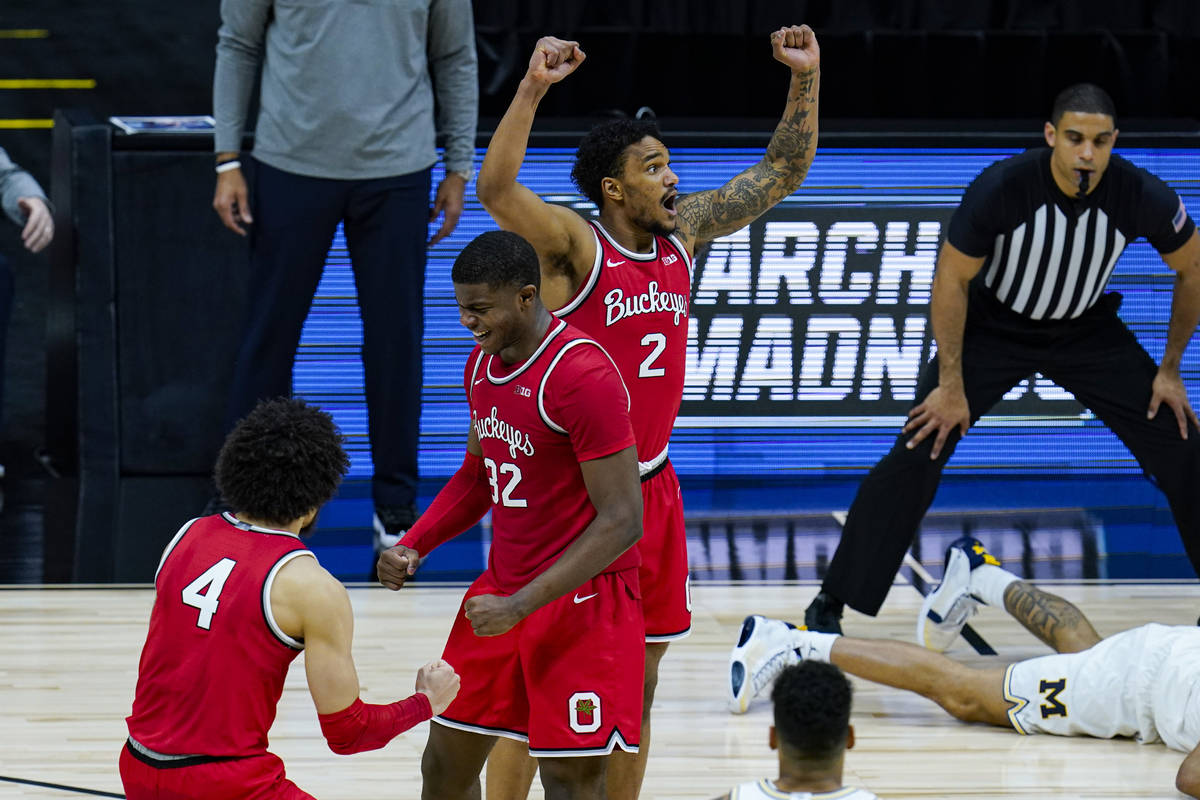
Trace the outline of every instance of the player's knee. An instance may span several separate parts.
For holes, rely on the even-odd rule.
[[[542,758],[539,763],[540,774],[547,798],[570,797],[602,797],[604,792],[606,759],[602,757],[584,757],[580,758]]]
[[[468,779],[465,770],[455,768],[454,759],[437,747],[427,746],[423,754],[421,763],[422,783],[422,798],[453,798],[462,796],[477,777]]]

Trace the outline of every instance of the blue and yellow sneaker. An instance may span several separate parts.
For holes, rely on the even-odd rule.
[[[951,543],[947,549],[943,579],[938,586],[926,596],[917,621],[916,642],[931,650],[943,652],[953,643],[970,617],[974,615],[981,600],[969,592],[969,586],[971,571],[985,564],[1000,566],[1000,562],[986,550],[980,540],[965,535]]]
[[[793,624],[759,615],[745,617],[738,640],[730,655],[729,701],[730,711],[739,714],[745,713],[754,697],[769,689],[780,672],[787,666],[798,662],[801,658],[795,651],[791,633],[797,627]]]

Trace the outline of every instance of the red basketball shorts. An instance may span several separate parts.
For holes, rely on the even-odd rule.
[[[261,755],[176,767],[153,766],[134,755],[128,744],[121,750],[119,769],[127,800],[184,800],[188,798],[211,800],[313,800],[313,796],[303,791],[285,777],[283,761],[269,752]]]
[[[643,536],[638,544],[642,560],[639,576],[645,621],[645,641],[650,642],[664,642],[685,637],[691,632],[691,606],[689,572],[682,499],[679,481],[671,463],[667,460],[662,471],[641,483],[643,499]]]
[[[636,753],[640,739],[644,670],[643,621],[635,567],[618,572],[600,574],[570,593],[535,611],[502,636],[482,637],[475,635],[461,604],[442,657],[461,675],[461,688],[454,702],[433,721],[460,730],[527,741],[534,757],[594,756],[610,754],[615,746]],[[463,600],[479,594],[500,594],[488,570],[470,586]]]

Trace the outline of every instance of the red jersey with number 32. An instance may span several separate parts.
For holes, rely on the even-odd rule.
[[[576,295],[555,313],[598,342],[612,356],[631,395],[631,417],[637,441],[639,462],[648,463],[665,451],[680,407],[685,378],[692,260],[676,236],[655,236],[650,253],[634,253],[618,245],[598,223],[590,222],[596,241],[596,262]]]
[[[615,453],[636,444],[628,413],[629,397],[617,369],[606,352],[597,344],[558,319],[553,319],[538,349],[525,361],[507,366],[498,355],[488,355],[476,346],[467,363],[464,375],[473,428],[479,441],[492,493],[493,539],[488,563],[499,588],[511,595],[551,565],[596,517],[579,464]],[[639,566],[638,549],[631,548],[598,573]]]
[[[247,756],[266,752],[268,734],[289,666],[304,646],[278,629],[270,607],[271,584],[280,567],[295,557],[313,557],[307,547],[294,534],[248,525],[228,513],[195,519],[184,526],[166,548],[155,579],[156,596],[141,660],[132,714],[127,719],[130,736],[143,746],[165,755]]]

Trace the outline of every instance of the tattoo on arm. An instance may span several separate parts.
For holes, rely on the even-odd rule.
[[[1043,642],[1059,652],[1076,652],[1091,646],[1101,639],[1081,611],[1065,599],[1041,590],[1029,583],[1018,580],[1008,586],[1004,595],[1005,608],[1019,623]]]

